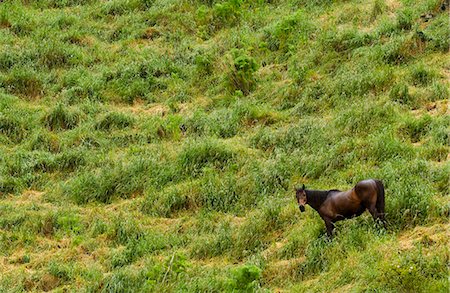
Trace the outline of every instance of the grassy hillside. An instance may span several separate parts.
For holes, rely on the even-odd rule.
[[[291,291],[296,292],[448,292],[450,189],[449,41],[449,7],[440,0],[101,0],[6,0],[0,2],[0,291],[155,292]],[[387,231],[376,226],[368,213],[356,219],[339,222],[334,240],[327,241],[323,221],[310,207],[301,215],[294,199],[294,187],[304,183],[310,189],[348,189],[366,177],[383,179],[386,190]]]

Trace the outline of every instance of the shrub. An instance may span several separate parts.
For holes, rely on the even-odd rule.
[[[26,3],[30,3],[38,7],[45,8],[62,8],[81,5],[85,4],[89,4],[93,2],[92,0],[42,0],[30,0]]]
[[[382,66],[372,67],[365,64],[358,64],[357,68],[344,66],[336,72],[334,91],[335,94],[346,97],[358,97],[365,96],[373,92],[377,93],[384,89],[391,83],[393,75],[391,70],[386,66]]]
[[[272,195],[278,193],[276,192],[284,191],[288,188],[294,167],[294,162],[290,160],[288,155],[281,154],[273,158],[260,162],[248,163],[249,170],[253,185],[252,194],[260,198],[266,195]]]
[[[150,254],[162,249],[168,248],[171,243],[171,239],[160,233],[152,231],[147,231],[144,233],[139,233],[129,238],[126,238],[126,242],[122,242],[127,246],[124,248],[119,248],[114,251],[111,258],[110,263],[112,268],[120,267],[131,264],[146,254]]]
[[[449,152],[450,154],[448,147],[447,147],[440,145],[432,144],[428,144],[423,148],[420,153],[422,157],[428,160],[430,160],[438,162],[443,162],[447,159]]]
[[[424,161],[411,160],[409,157],[405,159],[394,160],[385,164],[382,169],[377,172],[376,177],[382,178],[385,185],[387,197],[386,206],[387,219],[392,227],[402,228],[407,227],[413,227],[425,221],[435,211],[435,203],[432,197],[433,189],[430,185],[430,169]]]
[[[132,12],[138,10],[145,10],[151,7],[154,1],[155,0],[130,0],[126,1],[114,0],[102,4],[101,8],[99,10],[98,16],[104,17],[105,16],[118,16]]]
[[[112,219],[112,225],[108,229],[107,234],[108,238],[118,245],[125,245],[133,241],[141,239],[144,235],[144,232],[138,222],[131,218],[121,217],[118,215]]]
[[[57,135],[47,130],[43,130],[35,132],[31,135],[29,142],[29,148],[34,151],[35,150],[46,151],[50,152],[55,153],[59,152],[61,149],[61,147],[59,139]]]
[[[134,118],[126,114],[118,112],[110,112],[104,116],[95,124],[95,128],[98,130],[109,131],[116,129],[123,129],[129,127],[133,125],[135,121]]]
[[[43,91],[43,84],[40,76],[32,69],[27,69],[18,67],[14,67],[7,76],[0,76],[0,83],[9,93],[19,95],[30,98],[34,98],[42,95]]]
[[[199,201],[199,205],[207,209],[225,212],[236,209],[235,205],[239,198],[239,193],[236,186],[236,179],[233,175],[227,174],[215,174],[212,172],[205,172],[203,176],[203,180],[201,181]]]
[[[449,88],[441,83],[437,82],[433,82],[433,83],[431,86],[431,88],[430,101],[434,101],[443,100],[449,97],[450,96],[450,92]]]
[[[369,146],[366,150],[368,156],[378,163],[389,160],[402,158],[403,159],[413,159],[415,155],[414,150],[411,145],[402,142],[396,138],[392,131],[388,129],[384,129],[383,132],[374,134],[368,139]]]
[[[230,286],[233,290],[244,291],[254,291],[260,286],[259,282],[261,278],[262,274],[262,270],[258,267],[254,265],[244,265],[234,269],[231,273],[232,277],[230,281]]]
[[[189,209],[194,203],[194,199],[192,196],[193,191],[191,186],[180,185],[182,186],[171,186],[163,189],[159,192],[155,190],[148,191],[146,196],[142,205],[142,210],[147,213],[156,216],[165,217],[169,217],[173,215],[177,211]]]
[[[414,20],[414,12],[413,10],[409,8],[404,8],[406,9],[401,10],[398,12],[396,17],[397,19],[397,27],[401,30],[410,30],[412,27]]]
[[[84,150],[70,150],[61,153],[56,156],[55,158],[54,165],[55,163],[57,169],[61,171],[74,171],[87,163],[85,152]]]
[[[142,272],[137,273],[136,271],[126,268],[125,269],[113,271],[115,272],[104,277],[100,284],[99,284],[105,292],[116,292],[114,293],[123,292],[136,292],[142,290],[146,280],[146,275]],[[94,288],[97,290],[99,288]]]
[[[255,59],[247,55],[243,50],[233,49],[231,53],[233,60],[230,71],[228,74],[228,83],[229,87],[232,92],[240,90],[244,95],[248,95],[256,86],[256,81],[253,75],[257,68],[257,65]]]
[[[111,98],[124,102],[131,103],[138,98],[149,101],[154,99],[151,93],[156,90],[168,88],[165,79],[175,74],[181,78],[183,77],[183,72],[171,59],[166,56],[158,56],[153,53],[145,52],[135,57],[131,60],[125,60],[114,66],[112,70],[105,71],[103,77],[107,91],[104,94],[112,95]]]
[[[267,45],[267,48],[272,51],[281,50],[282,52],[286,52],[290,50],[293,45],[300,41],[305,41],[309,38],[311,33],[316,30],[312,22],[310,22],[303,11],[299,11],[291,15],[286,16],[272,26],[264,30],[264,44]]]
[[[398,37],[391,37],[389,41],[378,48],[379,52],[378,53],[382,61],[388,64],[403,64],[407,62],[417,53],[422,49],[423,43],[414,36],[400,36]]]
[[[194,61],[197,69],[200,74],[205,76],[211,74],[213,69],[213,57],[211,54],[205,53],[198,53],[200,54],[196,55]]]
[[[253,147],[259,148],[264,150],[275,149],[281,149],[290,152],[297,150],[301,150],[305,152],[312,152],[321,144],[327,144],[329,139],[325,133],[325,126],[318,122],[313,118],[311,119],[306,119],[295,125],[288,127],[279,129],[274,131],[268,128],[261,128],[251,139],[251,143]]]
[[[12,116],[14,117],[7,116],[2,113],[0,113],[0,133],[6,136],[14,142],[18,143],[19,142],[23,140],[26,136],[28,132],[28,130],[26,126],[22,120],[21,121],[17,114]]]
[[[183,172],[192,176],[198,175],[204,167],[209,166],[222,169],[233,163],[236,154],[228,148],[228,147],[217,141],[209,140],[204,141],[192,141],[189,143],[185,144],[182,150],[178,156],[178,163]]]
[[[381,127],[386,123],[394,121],[395,114],[395,110],[391,104],[385,104],[383,105],[366,103],[363,105],[355,105],[350,108],[346,111],[339,115],[335,120],[336,125],[344,130],[344,131],[352,133],[365,133],[373,131]]]
[[[217,256],[223,255],[231,250],[234,244],[232,233],[233,231],[231,227],[229,222],[222,222],[213,230],[211,234],[208,234],[199,241],[195,241],[191,249],[191,254],[196,257],[201,258],[209,258]]]
[[[70,70],[62,77],[60,82],[59,82],[57,90],[61,90],[62,97],[70,104],[80,103],[80,102],[88,100],[94,100],[94,101],[103,99],[102,91],[105,86],[102,78],[88,70],[82,69],[77,69]]]
[[[45,126],[51,130],[64,130],[71,129],[75,128],[80,123],[81,117],[79,113],[75,111],[67,109],[67,107],[62,104],[59,104],[51,110],[44,118],[44,122]]]
[[[304,256],[309,243],[313,239],[317,239],[324,233],[324,229],[321,222],[308,220],[304,222],[303,221],[300,228],[295,228],[291,231],[289,233],[287,237],[288,241],[281,249],[279,252],[280,257],[287,259]]]
[[[382,268],[383,274],[379,275],[378,281],[381,282],[383,287],[387,289],[397,290],[401,290],[405,292],[412,291],[421,292],[425,292],[429,289],[435,287],[436,291],[444,291],[448,290],[448,283],[445,285],[434,282],[440,279],[446,278],[446,274],[442,259],[436,255],[427,257],[420,247],[404,253],[400,254],[389,262]]]
[[[66,282],[72,279],[72,270],[70,266],[68,265],[63,265],[54,261],[51,261],[48,267],[48,272],[52,275],[56,277],[63,282]]]
[[[434,51],[448,52],[450,45],[450,30],[447,29],[449,25],[449,19],[447,13],[443,13],[434,18],[431,24],[424,29],[424,34],[430,39],[428,47],[429,48]]]
[[[424,64],[420,64],[418,65],[413,67],[411,71],[410,70],[410,75],[412,80],[415,85],[420,85],[424,86],[430,84],[433,80],[435,76],[434,72],[426,68]]]
[[[429,126],[429,127],[431,139],[434,143],[444,146],[446,146],[450,145],[450,133],[448,132],[448,128],[450,125],[450,117],[444,115],[444,116],[436,118],[435,117]]]
[[[215,29],[217,30],[228,26],[232,26],[238,23],[241,14],[241,10],[242,0],[228,0],[221,3],[214,4],[213,9],[213,13],[214,23],[217,28]]]
[[[95,201],[103,203],[110,203],[114,197],[125,198],[130,197],[133,193],[142,192],[145,173],[150,165],[141,160],[133,160],[127,164],[120,163],[113,165],[107,165],[96,171],[84,172],[71,180],[63,186],[63,193],[74,200],[77,204],[82,204]]]
[[[208,125],[210,129],[211,133],[223,138],[227,138],[235,136],[238,132],[241,120],[239,116],[240,116],[235,109],[231,110],[227,109],[220,109],[211,113]]]
[[[389,93],[389,96],[392,101],[400,103],[400,104],[409,105],[413,104],[415,100],[413,96],[411,96],[409,92],[408,85],[402,82],[393,86]]]
[[[387,7],[385,0],[375,0],[373,5],[372,8],[371,15],[371,19],[374,20],[380,15],[384,13],[386,11]]]
[[[372,36],[367,33],[361,33],[356,30],[345,30],[343,31],[327,31],[323,37],[321,42],[326,48],[329,47],[338,52],[343,52],[349,50],[353,50],[357,48],[369,45],[372,41]]]
[[[299,273],[303,278],[309,275],[313,275],[319,272],[326,272],[329,268],[329,261],[325,252],[330,244],[328,244],[324,237],[320,237],[322,238],[315,239],[308,244],[305,251],[306,260],[300,265],[299,269]]]
[[[430,125],[432,121],[432,120],[431,116],[427,115],[425,115],[421,117],[416,119],[414,118],[408,118],[400,128],[400,132],[406,134],[410,138],[412,142],[416,142],[420,141],[422,137],[428,133],[430,129]]]
[[[69,211],[65,211],[62,213],[58,213],[56,214],[55,227],[58,231],[62,231],[63,233],[72,234],[79,234],[83,233],[85,228],[82,222],[81,217],[77,214]]]
[[[82,57],[79,50],[61,42],[47,39],[47,40],[43,42],[38,44],[39,63],[44,66],[50,69],[58,68],[68,66],[73,66],[81,63],[83,55]]]
[[[21,191],[25,188],[24,183],[19,179],[14,177],[8,176],[0,176],[0,196],[10,194],[17,193]]]

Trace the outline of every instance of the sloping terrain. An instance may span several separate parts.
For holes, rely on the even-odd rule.
[[[439,0],[121,0],[8,0],[0,2],[0,291],[155,292],[291,291],[296,292],[448,292],[450,185],[449,46],[450,38],[448,2]],[[369,214],[337,224],[335,239],[327,241],[323,221],[310,207],[301,215],[294,199],[294,187],[304,183],[310,189],[348,189],[365,178],[379,178],[385,183],[388,231],[376,226]]]

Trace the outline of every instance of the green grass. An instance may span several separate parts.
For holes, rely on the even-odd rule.
[[[337,291],[448,292],[448,249],[450,121],[449,116],[449,12],[440,10],[442,0],[399,1],[257,0],[116,0],[106,1],[56,0],[34,1],[5,0],[0,5],[0,225],[0,291],[179,292],[265,292],[269,291],[320,292]],[[335,239],[328,241],[322,219],[311,208],[301,215],[295,203],[293,188],[303,183],[310,189],[349,189],[361,179],[379,178],[385,183],[388,230],[381,230],[367,213],[358,218],[337,223]],[[421,15],[433,14],[426,22]]]

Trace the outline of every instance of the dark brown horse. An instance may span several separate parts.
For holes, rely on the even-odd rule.
[[[380,180],[370,179],[358,182],[352,189],[347,191],[331,190],[322,191],[318,190],[306,190],[304,184],[302,188],[296,188],[296,199],[301,212],[305,211],[304,205],[307,204],[317,211],[325,223],[328,237],[332,237],[335,222],[346,219],[355,217],[360,215],[367,209],[375,220],[380,220],[386,229],[384,213],[384,207],[385,203],[384,196],[385,196],[384,187]]]

